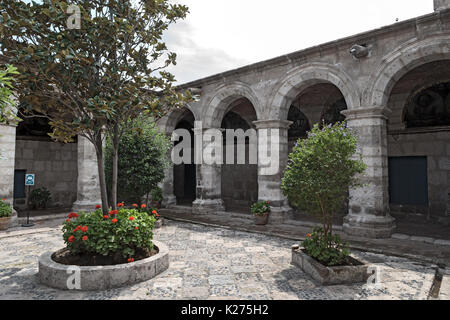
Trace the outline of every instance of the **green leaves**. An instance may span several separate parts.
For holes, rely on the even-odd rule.
[[[112,214],[105,218],[100,210],[89,213],[80,213],[78,218],[68,219],[63,226],[63,238],[71,252],[75,254],[82,253],[86,253],[107,256],[112,256],[119,255],[125,258],[133,257],[137,249],[152,249],[153,231],[155,218],[145,212],[140,212],[136,210],[122,209],[116,214]],[[88,226],[87,231],[77,230],[78,226]],[[117,222],[113,222],[112,219],[117,219]],[[68,240],[73,236],[72,242]],[[131,216],[134,220],[129,220]]]
[[[324,225],[331,227],[331,219],[334,214],[341,209],[348,196],[349,188],[358,184],[357,175],[363,173],[366,167],[361,159],[355,159],[357,144],[357,139],[343,122],[321,128],[316,124],[309,134],[307,139],[299,140],[289,157],[289,162],[282,180],[282,188],[283,192],[294,206],[309,213],[320,216]]]

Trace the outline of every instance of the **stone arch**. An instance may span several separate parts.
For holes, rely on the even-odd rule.
[[[382,107],[386,106],[391,92],[396,83],[407,73],[417,67],[424,64],[441,60],[446,60],[450,59],[450,35],[446,35],[432,38],[417,42],[409,43],[400,47],[385,57],[382,64],[372,75],[368,80],[369,85],[364,92],[362,101],[364,106]]]
[[[198,118],[195,111],[190,104],[186,104],[184,107],[175,109],[170,111],[168,114],[159,121],[158,122],[158,126],[161,131],[162,132],[170,136],[175,129],[179,121],[189,112],[194,116],[194,120],[197,120]]]
[[[300,93],[307,88],[313,85],[323,83],[330,83],[336,86],[342,93],[345,98],[348,108],[351,109],[357,108],[360,104],[360,95],[357,87],[346,73],[335,66],[323,63],[313,63],[297,68],[290,72],[287,77],[280,81],[273,91],[272,96],[271,103],[267,106],[269,109],[267,113],[270,119],[274,119],[283,120],[287,119],[289,109],[291,104]]]
[[[255,110],[258,120],[261,119],[262,110],[261,105],[257,96],[249,86],[240,82],[234,82],[234,83],[221,86],[217,89],[217,93],[210,100],[203,118],[204,122],[203,126],[206,128],[220,128],[222,120],[225,115],[234,101],[240,98],[245,98],[249,100]]]

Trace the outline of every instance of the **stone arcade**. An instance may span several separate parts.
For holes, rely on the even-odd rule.
[[[280,148],[279,155],[282,166],[286,164],[289,152],[297,139],[303,137],[314,124],[323,121],[330,123],[346,119],[359,137],[359,149],[368,167],[363,188],[349,190],[350,198],[345,214],[343,229],[348,234],[372,238],[390,237],[395,229],[395,221],[389,212],[416,212],[444,219],[450,219],[450,5],[448,0],[435,0],[435,12],[427,15],[268,60],[181,85],[180,89],[195,88],[200,94],[199,100],[174,111],[159,121],[159,126],[169,137],[176,128],[189,129],[194,134],[194,121],[202,121],[203,130],[210,128],[227,129],[279,129]],[[95,155],[89,142],[79,137],[76,144],[64,145],[31,137],[16,136],[16,127],[0,125],[0,149],[4,158],[1,162],[0,195],[15,201],[16,206],[25,201],[19,198],[20,188],[13,189],[13,182],[19,171],[35,173],[37,181],[57,195],[55,201],[78,210],[100,203]],[[214,215],[229,211],[247,211],[253,201],[266,200],[271,201],[272,211],[270,223],[276,224],[298,216],[280,190],[282,172],[270,176],[262,174],[265,168],[257,165],[201,165],[177,165],[168,170],[163,184],[164,206],[175,210],[180,205],[196,214]]]

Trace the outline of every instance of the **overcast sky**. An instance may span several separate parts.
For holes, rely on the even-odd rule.
[[[273,0],[171,0],[186,5],[190,8],[190,13],[186,19],[170,27],[164,36],[169,49],[178,53],[178,64],[169,70],[174,73],[179,84],[250,64],[334,40],[395,23],[397,18],[401,21],[433,12],[433,0]]]

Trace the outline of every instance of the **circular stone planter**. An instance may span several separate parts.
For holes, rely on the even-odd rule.
[[[154,246],[159,249],[158,254],[142,260],[131,263],[109,266],[71,266],[58,263],[52,260],[53,252],[48,252],[40,256],[38,264],[38,278],[41,283],[50,287],[65,290],[97,291],[126,286],[149,280],[155,277],[169,268],[169,250],[167,246],[157,241],[153,241]]]

